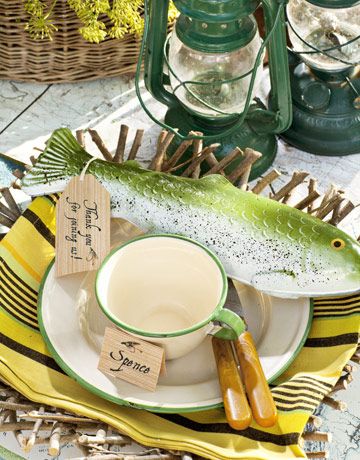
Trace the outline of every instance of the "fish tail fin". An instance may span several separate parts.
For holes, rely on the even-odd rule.
[[[72,177],[78,175],[91,157],[78,143],[68,128],[61,128],[54,131],[47,143],[45,150],[39,156],[35,164],[22,180],[22,189],[28,194],[32,196],[41,195],[62,191]]]

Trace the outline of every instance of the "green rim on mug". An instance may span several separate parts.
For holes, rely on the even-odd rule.
[[[180,235],[172,234],[161,234],[155,233],[145,235],[132,239],[112,250],[104,259],[96,275],[95,292],[98,303],[105,315],[117,326],[131,333],[146,337],[163,338],[175,337],[188,334],[199,329],[212,321],[218,321],[227,325],[230,329],[222,328],[215,333],[216,337],[227,340],[235,340],[246,328],[244,321],[232,311],[223,308],[226,300],[228,288],[227,277],[224,269],[220,261],[214,253],[205,246],[189,238]],[[204,320],[188,328],[178,330],[171,332],[151,332],[135,327],[123,322],[110,312],[104,304],[103,297],[99,291],[99,281],[103,275],[107,264],[114,254],[131,244],[147,238],[172,238],[185,241],[199,247],[211,257],[216,264],[221,274],[222,280],[222,292],[218,303],[211,314]]]

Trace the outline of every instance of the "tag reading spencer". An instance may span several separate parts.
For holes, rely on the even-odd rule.
[[[73,178],[63,192],[57,205],[56,214],[56,256],[55,260],[57,277],[79,272],[96,270],[110,250],[110,196],[106,189],[91,174],[86,174],[83,179],[79,176]]]
[[[164,359],[164,351],[161,347],[140,339],[121,330],[111,327],[106,328],[98,368],[100,371],[113,377],[121,379],[140,387],[151,391],[155,390]]]

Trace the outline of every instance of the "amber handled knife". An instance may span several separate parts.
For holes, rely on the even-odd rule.
[[[219,382],[222,394],[226,417],[229,424],[234,430],[242,430],[246,428],[250,425],[252,418],[251,411],[245,393],[244,387],[239,373],[232,346],[231,341],[220,339],[213,336],[212,344],[218,372]]]
[[[249,400],[253,417],[258,424],[263,427],[269,427],[274,425],[277,420],[277,410],[259,359],[256,348],[251,335],[249,331],[245,331],[237,340],[233,342],[234,346],[239,362],[245,386],[247,396]]]

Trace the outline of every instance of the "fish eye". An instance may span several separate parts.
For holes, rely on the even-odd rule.
[[[340,250],[344,248],[346,244],[345,243],[342,239],[338,238],[337,238],[331,241],[331,247],[336,250]]]

